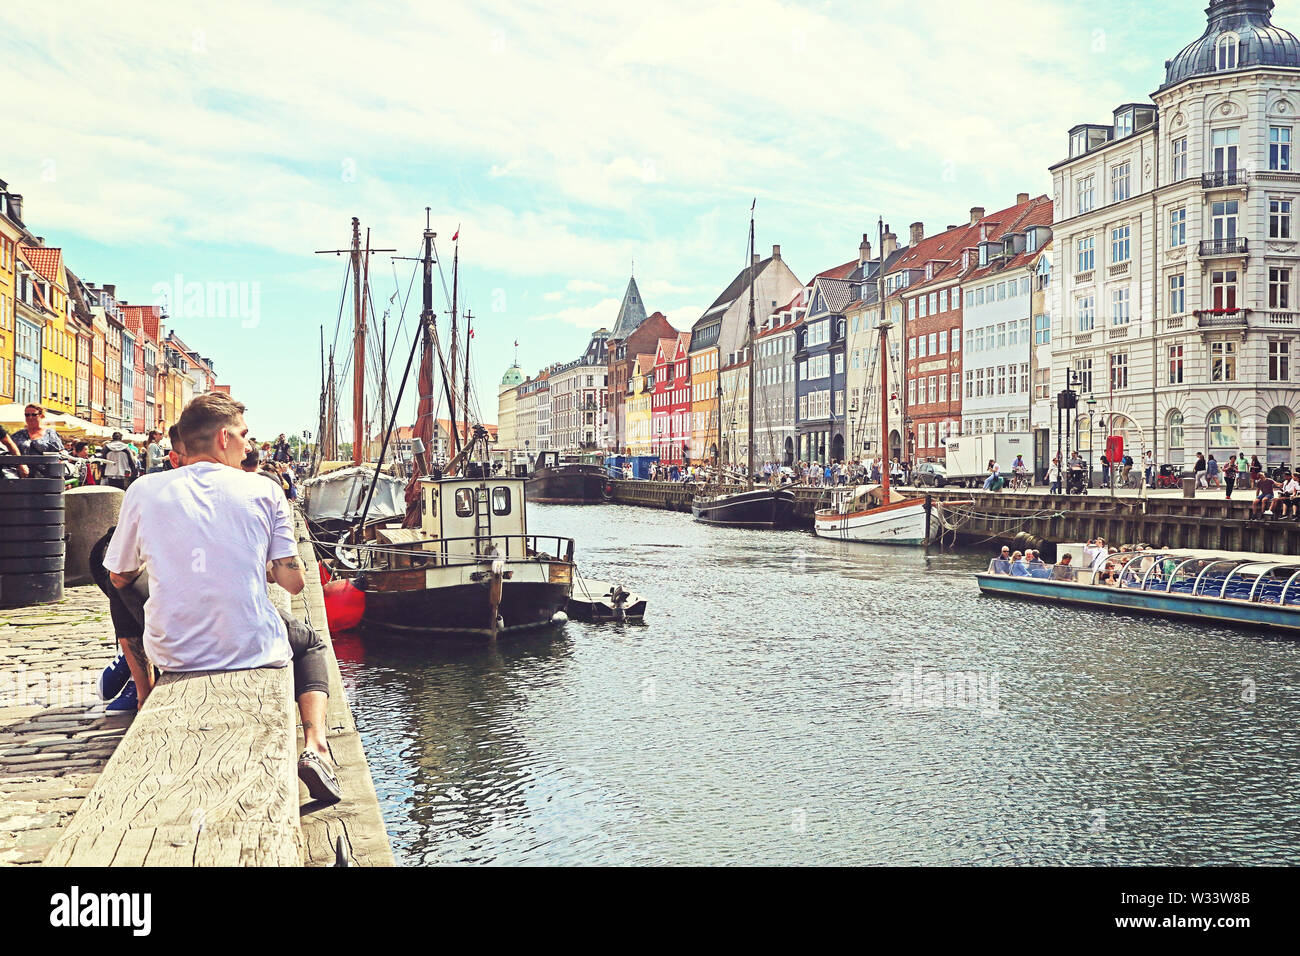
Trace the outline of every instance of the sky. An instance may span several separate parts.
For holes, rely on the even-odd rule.
[[[12,94],[0,150],[0,179],[25,197],[24,218],[85,282],[112,283],[130,303],[167,302],[172,326],[247,406],[256,437],[317,430],[322,326],[328,348],[338,327],[345,259],[315,252],[346,247],[354,215],[379,249],[370,266],[376,320],[388,312],[390,348],[404,360],[421,298],[411,270],[428,208],[449,283],[452,234],[460,231],[460,307],[474,312],[473,380],[482,421],[495,422],[497,383],[516,355],[525,373],[578,357],[595,328],[612,326],[632,268],[647,306],[685,331],[745,264],[750,202],[756,198],[757,248],[777,245],[800,280],[852,258],[881,215],[905,242],[910,223],[924,222],[926,234],[967,219],[972,205],[995,209],[1051,190],[1049,166],[1067,154],[1067,129],[1081,122],[1106,122],[1120,103],[1146,100],[1162,81],[1164,62],[1203,31],[1205,0],[967,0],[625,4],[552,2],[176,2],[53,2],[0,7],[0,84]],[[1279,0],[1273,22],[1300,32],[1300,0]],[[349,352],[348,314],[337,337],[340,371]],[[434,306],[450,311],[439,282]]]

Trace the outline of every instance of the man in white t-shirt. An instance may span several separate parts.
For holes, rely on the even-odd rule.
[[[185,452],[185,467],[143,476],[134,482],[123,499],[118,523],[104,560],[115,587],[125,588],[147,567],[151,591],[145,607],[144,647],[150,661],[166,672],[217,671],[289,666],[294,657],[284,624],[266,592],[268,577],[293,595],[306,587],[287,501],[279,487],[239,467],[249,448],[242,404],[220,392],[198,396],[186,406],[177,427]],[[321,799],[320,770],[330,774],[334,788],[323,787],[337,798],[337,783],[324,761],[329,752],[324,740],[328,683],[313,682],[297,695],[308,748],[299,762],[312,764],[308,787]],[[136,685],[141,706],[151,689]]]

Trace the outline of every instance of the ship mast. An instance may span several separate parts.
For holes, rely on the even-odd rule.
[[[752,346],[755,335],[755,296],[754,251],[755,243],[754,220],[755,198],[751,205],[751,218],[749,232],[749,288],[750,294],[746,348],[751,357],[748,378],[748,417],[747,428],[748,436],[747,478],[750,489],[754,488],[754,450],[755,446],[754,427],[754,378],[752,364]]]
[[[880,397],[881,407],[881,426],[880,443],[883,450],[881,473],[882,504],[888,504],[890,499],[890,461],[888,452],[889,416],[889,397],[888,374],[889,368],[888,345],[888,334],[889,328],[885,316],[885,300],[883,282],[885,260],[883,236],[883,216],[879,223],[879,246],[881,260],[877,278],[880,319],[878,325],[880,341],[881,389]]]

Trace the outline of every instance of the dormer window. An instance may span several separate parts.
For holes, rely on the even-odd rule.
[[[1038,244],[1038,233],[1036,228],[1027,231],[1026,236],[1026,252],[1037,252]]]
[[[1127,137],[1133,133],[1134,123],[1134,114],[1130,109],[1116,115],[1114,127],[1114,135],[1116,139]]]
[[[1238,62],[1239,41],[1237,35],[1229,33],[1222,36],[1217,44],[1217,70],[1232,70],[1237,68]]]

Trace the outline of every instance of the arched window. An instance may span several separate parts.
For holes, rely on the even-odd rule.
[[[1232,70],[1238,67],[1239,38],[1234,34],[1225,34],[1220,38],[1217,48],[1217,70]]]
[[[1180,410],[1172,410],[1167,417],[1167,446],[1171,453],[1177,453],[1177,460],[1181,460],[1184,445],[1183,416]]]
[[[1274,407],[1267,416],[1267,460],[1269,464],[1278,464],[1289,463],[1291,455],[1292,418],[1289,410],[1283,407]]]
[[[1207,431],[1207,447],[1213,450],[1235,449],[1240,447],[1239,436],[1239,416],[1232,408],[1222,407],[1211,411],[1206,419]]]

